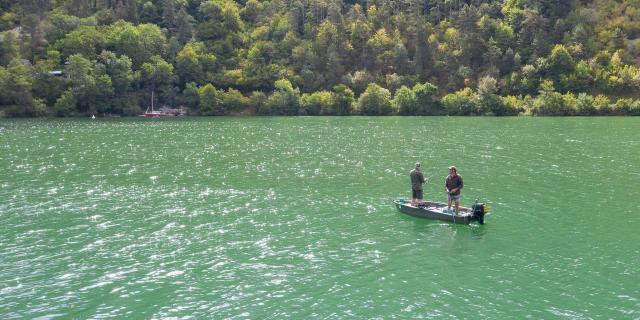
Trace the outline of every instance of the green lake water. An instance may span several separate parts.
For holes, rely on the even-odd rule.
[[[189,319],[456,319],[483,318],[502,319],[640,319],[640,118],[303,117],[285,118],[214,118],[55,120],[0,120],[0,319]],[[468,206],[477,198],[488,203],[492,212],[485,225],[464,226],[406,216],[395,209],[392,199],[410,196],[409,172],[417,160],[423,162],[425,176],[431,177],[425,187],[425,198],[444,202],[443,182],[448,165],[455,164],[465,181],[461,204]]]

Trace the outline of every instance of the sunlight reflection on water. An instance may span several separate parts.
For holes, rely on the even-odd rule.
[[[639,288],[630,283],[638,277],[639,249],[628,245],[639,241],[636,229],[640,222],[629,207],[637,207],[632,192],[638,189],[637,175],[638,141],[611,141],[608,135],[626,136],[640,128],[638,120],[630,119],[612,133],[606,118],[589,124],[592,128],[585,132],[580,119],[475,119],[460,118],[227,118],[156,121],[129,120],[84,122],[78,120],[5,122],[2,126],[0,201],[0,318],[163,318],[207,317],[224,318],[334,318],[525,317],[612,318],[637,317]],[[414,162],[421,161],[430,180],[424,188],[428,199],[444,200],[442,185],[447,166],[455,162],[465,179],[464,204],[478,197],[488,202],[494,213],[486,226],[462,226],[413,218],[398,213],[390,200],[409,196],[407,172]],[[581,141],[587,141],[597,152],[586,151]],[[628,171],[628,175],[616,174],[617,167]],[[597,213],[607,211],[608,223]]]

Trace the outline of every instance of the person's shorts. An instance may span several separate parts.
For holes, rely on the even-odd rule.
[[[460,194],[456,195],[449,194],[448,197],[449,201],[453,201],[458,202],[460,201]]]
[[[423,190],[418,190],[412,189],[412,198],[415,199],[423,199]]]

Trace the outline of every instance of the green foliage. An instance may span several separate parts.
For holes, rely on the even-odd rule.
[[[547,61],[547,65],[546,67],[548,72],[555,76],[562,74],[569,73],[573,72],[575,67],[575,63],[573,59],[567,50],[563,45],[556,45],[553,49]]]
[[[534,115],[543,116],[559,116],[568,115],[571,113],[565,102],[565,101],[561,93],[556,92],[552,82],[550,80],[546,80],[541,85],[539,94],[534,103],[534,106],[532,111]]]
[[[519,114],[524,111],[525,107],[524,105],[524,101],[521,100],[514,96],[507,96],[501,99],[503,99],[503,104],[505,112],[504,113],[505,116],[514,116]]]
[[[545,62],[544,69],[547,76],[553,81],[560,91],[565,91],[573,81],[568,81],[568,79],[574,80],[572,75],[575,69],[575,62],[567,50],[563,45],[556,45],[551,52],[548,59]]]
[[[390,71],[388,68],[392,63],[393,56],[392,51],[394,47],[394,43],[393,39],[389,36],[384,28],[377,31],[367,42],[367,44],[370,56],[373,57],[373,67],[375,70],[379,70],[383,73]]]
[[[53,105],[64,90],[66,83],[66,79],[65,79],[51,75],[45,72],[37,72],[33,78],[32,89],[31,89],[34,96],[40,98],[48,105]]]
[[[289,80],[285,79],[280,79],[275,82],[275,90],[269,97],[267,101],[266,107],[268,111],[266,114],[271,115],[298,115],[300,108],[300,92],[298,88],[294,88]]]
[[[532,94],[536,93],[539,85],[540,77],[538,70],[534,66],[529,64],[522,67],[520,79],[520,83],[519,83],[517,88],[519,93],[528,94]]]
[[[594,100],[594,106],[595,104],[597,111],[598,109],[598,114],[603,115],[613,115],[612,105],[611,105],[610,101],[611,100],[603,95],[598,95]]]
[[[141,20],[145,22],[152,23],[159,23],[160,21],[160,17],[159,10],[151,1],[147,1],[142,5],[142,9],[140,14],[141,16]]]
[[[11,103],[8,99],[8,88],[7,84],[9,81],[10,75],[7,69],[1,66],[0,67],[0,105],[5,105]]]
[[[55,103],[54,108],[54,116],[62,117],[74,115],[77,103],[76,98],[74,94],[71,90],[67,90],[61,95]]]
[[[579,93],[576,99],[576,111],[577,115],[581,115],[585,116],[596,115],[597,111],[594,101],[593,97],[585,93]]]
[[[415,92],[403,85],[399,90],[397,90],[394,97],[392,101],[392,104],[396,110],[397,108],[399,115],[415,115],[417,107],[416,98]]]
[[[331,102],[332,96],[331,92],[325,91],[316,92],[309,94],[303,94],[301,98],[300,111],[300,115],[306,115],[313,116],[311,115],[329,114],[332,110]]]
[[[9,63],[6,69],[0,70],[1,84],[0,92],[2,96],[3,103],[10,106],[4,113],[10,117],[21,117],[36,116],[44,114],[42,111],[42,105],[35,100],[31,91],[32,90],[33,76],[31,68],[21,59],[13,58]]]
[[[252,108],[253,113],[260,115],[268,115],[269,111],[267,103],[268,102],[268,98],[263,92],[257,91],[253,91],[255,92],[252,92],[249,98],[251,108]]]
[[[15,58],[11,60],[7,67],[10,77],[10,82],[8,83],[10,90],[21,92],[23,91],[26,92],[30,91],[33,79],[30,67],[26,64],[20,59]]]
[[[348,115],[352,113],[355,101],[355,97],[354,93],[350,88],[343,84],[339,84],[341,85],[334,86],[332,90],[331,103],[331,111],[322,112],[323,114],[330,115]]]
[[[49,115],[48,105],[58,116],[81,115],[97,112],[136,115],[154,92],[160,105],[184,105],[197,114],[327,115],[370,114],[436,115],[635,115],[640,92],[640,22],[636,0],[606,1],[552,1],[512,0],[456,1],[430,0],[423,3],[358,2],[255,1],[208,0],[76,1],[0,1],[0,109],[10,106],[8,114],[18,116]]]
[[[253,89],[265,90],[266,91],[272,88],[271,84],[276,82],[281,76],[287,73],[284,67],[273,62],[276,58],[276,49],[273,44],[273,43],[265,41],[258,41],[247,52],[247,57],[241,66],[243,71],[242,76],[246,87]]]
[[[356,94],[359,95],[363,93],[367,88],[370,83],[374,82],[373,76],[365,70],[356,71],[351,75],[347,76],[348,80],[347,81],[351,86]]]
[[[621,98],[614,103],[612,107],[612,113],[616,115],[640,115],[640,102],[629,99]]]
[[[577,113],[578,108],[579,104],[577,98],[573,93],[569,92],[562,95],[564,106],[565,111],[565,115],[576,115]]]
[[[214,40],[223,38],[230,33],[241,31],[244,27],[244,25],[240,17],[240,11],[235,2],[229,1],[217,1],[209,0],[201,3],[200,6],[199,11],[202,21],[199,25],[197,35],[200,40]]]
[[[104,64],[106,74],[111,78],[113,89],[116,94],[121,94],[127,92],[131,87],[135,78],[132,69],[132,62],[130,58],[125,55],[118,56],[114,53],[109,51],[103,51],[98,58],[98,60],[103,66]]]
[[[142,24],[135,26],[128,23],[117,22],[110,31],[109,38],[109,45],[114,47],[114,52],[130,57],[134,67],[139,66],[146,62],[150,61],[151,57],[156,56],[162,56],[166,54],[167,39],[158,26],[153,24]]]
[[[222,115],[224,110],[220,102],[220,95],[218,91],[212,84],[209,83],[199,89],[200,112],[205,115]]]
[[[19,46],[20,44],[17,37],[16,37],[15,33],[11,32],[0,33],[0,66],[5,66],[13,59],[19,57]]]
[[[201,64],[200,66],[199,56],[204,50],[204,43],[200,42],[189,42],[177,53],[176,60],[176,68],[181,79],[185,81],[190,78],[198,79],[203,78],[203,72]],[[189,73],[196,73],[192,75]]]
[[[440,101],[438,101],[436,96],[438,93],[438,87],[430,83],[427,82],[422,84],[418,83],[412,89],[415,96],[416,110],[416,115],[441,115],[445,113],[445,111]]]
[[[61,52],[64,57],[69,57],[73,55],[79,54],[85,57],[94,58],[98,53],[107,48],[107,36],[109,32],[109,28],[102,26],[82,26],[69,33],[63,38],[55,42],[54,47]]]
[[[110,76],[106,73],[106,69],[104,65],[88,59],[78,54],[69,57],[69,63],[67,67],[67,72],[71,80],[69,89],[71,94],[75,97],[76,104],[76,112],[83,114],[90,114],[120,111],[122,110],[112,110],[112,101],[114,94],[113,83]],[[109,54],[105,53],[106,57]]]
[[[228,112],[232,114],[240,114],[246,112],[250,107],[250,99],[246,97],[240,92],[230,87],[227,92],[221,92],[221,104],[223,112]]]
[[[109,100],[112,98],[114,93],[111,79],[109,75],[105,74],[100,74],[96,79],[95,105],[97,113],[103,113],[111,111],[110,106]]]
[[[190,82],[203,83],[208,78],[207,74],[215,70],[216,59],[215,55],[206,53],[204,43],[200,42],[190,42],[185,45],[176,57],[176,71],[181,81],[185,83]]]
[[[447,114],[452,115],[458,116],[465,115],[477,115],[478,105],[478,96],[473,90],[469,88],[465,88],[457,92],[448,94],[442,98],[442,102],[447,113]]]
[[[27,103],[22,103],[19,105],[11,105],[4,111],[6,116],[11,117],[44,117],[49,115],[49,111],[47,110],[46,106],[42,100],[38,99],[27,100]]]
[[[108,26],[81,26],[56,42],[55,47],[66,57],[79,53],[88,58],[93,59],[103,50],[107,49],[117,54],[129,57],[132,61],[134,67],[138,67],[155,55],[161,56],[165,54],[167,45],[166,38],[157,25],[149,24],[143,24],[135,26],[127,22],[119,21],[112,25]]]
[[[261,12],[263,8],[262,4],[256,0],[248,0],[246,3],[244,8],[240,11],[240,15],[244,21],[248,22],[249,24],[253,25],[257,22]]]
[[[484,115],[509,116],[518,114],[517,109],[508,106],[504,103],[504,99],[497,95],[497,80],[490,76],[486,76],[481,78],[478,84],[478,99],[479,114]]]
[[[390,91],[374,83],[370,83],[364,93],[360,96],[357,102],[357,110],[363,115],[372,115],[376,116],[381,115],[389,115],[393,113],[394,109],[391,100],[391,96]]]
[[[17,20],[17,16],[12,12],[8,11],[6,11],[1,14],[0,15],[0,31],[3,31],[8,30],[13,28]]]
[[[70,15],[60,8],[52,11],[48,18],[48,23],[47,34],[46,38],[49,43],[54,43],[59,40],[65,38],[65,36],[71,32],[75,29],[82,25],[92,25],[92,21],[87,21],[87,19],[82,19],[76,16]]]
[[[200,101],[199,90],[196,83],[190,82],[186,84],[181,96],[179,98],[179,104],[187,107],[195,111],[199,110],[200,106]]]
[[[159,56],[154,56],[150,58],[150,62],[146,62],[141,66],[142,74],[142,78],[147,84],[152,89],[162,85],[167,84],[172,82],[173,72],[173,66],[167,62]]]
[[[90,60],[86,59],[85,57],[80,54],[76,54],[69,57],[67,71],[71,80],[72,88],[78,93],[82,91],[87,91],[92,90],[95,85],[95,78],[93,74],[93,66]]]

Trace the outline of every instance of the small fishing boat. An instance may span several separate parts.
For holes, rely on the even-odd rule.
[[[459,207],[458,215],[454,215],[454,207],[451,208],[451,212],[447,212],[447,204],[429,201],[421,203],[416,207],[407,202],[403,199],[398,199],[393,201],[400,212],[413,216],[431,219],[453,222],[457,224],[464,224],[466,225],[475,220],[484,225],[484,216],[488,214],[488,206],[477,201],[471,208],[465,207]]]

